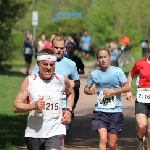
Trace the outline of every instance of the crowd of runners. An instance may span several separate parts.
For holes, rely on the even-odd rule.
[[[19,113],[28,112],[27,125],[25,131],[25,139],[28,150],[61,150],[63,146],[66,135],[70,128],[71,121],[74,117],[74,112],[79,96],[80,81],[79,74],[84,74],[84,64],[81,58],[75,55],[74,52],[76,48],[76,43],[71,36],[65,37],[61,35],[52,35],[49,41],[46,42],[45,35],[41,35],[41,39],[38,43],[37,63],[34,68],[31,74],[26,77],[22,83],[19,91],[14,102],[13,109],[15,113]],[[91,72],[87,78],[87,82],[84,89],[84,93],[88,95],[92,95],[96,94],[95,105],[92,115],[92,130],[96,130],[99,135],[99,150],[106,150],[106,146],[108,142],[110,150],[117,150],[117,142],[118,134],[120,133],[122,124],[124,119],[122,109],[121,93],[126,93],[126,99],[130,101],[132,100],[132,95],[131,90],[132,80],[135,75],[138,75],[137,80],[137,90],[135,102],[135,112],[137,127],[136,125],[138,141],[137,145],[137,150],[145,150],[144,145],[145,135],[147,131],[147,150],[150,150],[150,74],[150,46],[148,46],[147,53],[147,57],[137,61],[127,77],[121,68],[117,67],[115,63],[111,48],[116,46],[112,41],[108,46],[98,48],[96,52],[96,59],[99,65],[99,68]],[[82,50],[82,56],[84,61],[89,58],[90,50],[92,43],[92,39],[86,30],[80,40],[80,46]],[[32,52],[28,50],[34,46],[31,35],[28,35],[26,42],[24,42],[25,47],[24,52],[27,62],[32,53]],[[129,40],[126,36],[127,44],[122,46],[127,47]],[[29,67],[30,62],[28,65],[27,74],[29,74]],[[122,39],[124,45],[126,41]]]

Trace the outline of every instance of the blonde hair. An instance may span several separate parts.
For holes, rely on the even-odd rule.
[[[97,59],[98,58],[98,54],[99,52],[105,50],[103,51],[108,51],[106,52],[110,55],[108,56],[112,55],[110,54],[110,50],[106,47],[101,47],[97,49],[96,54]]]
[[[64,36],[60,35],[56,35],[52,40],[52,46],[54,42],[55,41],[64,41],[64,44],[66,44],[66,40]]]

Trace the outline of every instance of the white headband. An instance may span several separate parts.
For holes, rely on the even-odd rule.
[[[56,61],[57,61],[57,57],[56,56],[48,55],[40,55],[42,56],[37,56],[37,61],[47,60]]]

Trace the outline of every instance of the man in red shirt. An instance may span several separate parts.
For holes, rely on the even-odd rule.
[[[139,142],[139,150],[144,150],[144,135],[146,131],[146,127],[147,129],[147,150],[150,150],[150,46],[149,44],[147,58],[142,59],[136,62],[134,66],[130,72],[128,76],[128,82],[131,88],[132,82],[132,80],[135,75],[139,75],[139,78],[137,91],[135,105],[135,113],[136,117],[137,127],[136,126]],[[132,100],[132,93],[130,92],[128,92],[126,96],[127,100]]]

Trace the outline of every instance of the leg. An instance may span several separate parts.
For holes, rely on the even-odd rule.
[[[116,150],[117,146],[116,142],[117,140],[117,134],[108,133],[108,142],[110,149],[111,150]]]
[[[85,51],[82,51],[82,56],[85,62]]]
[[[98,129],[99,135],[100,137],[99,150],[106,150],[107,136],[107,129],[105,128],[100,128],[102,129]]]
[[[90,56],[90,53],[87,51],[85,55],[86,60],[88,60]]]
[[[148,118],[148,122],[147,133],[147,150],[150,150],[150,118]]]

